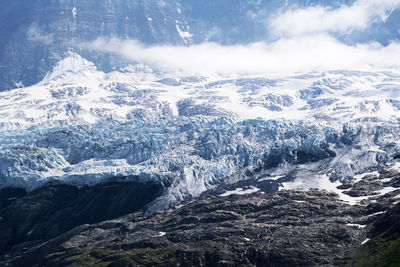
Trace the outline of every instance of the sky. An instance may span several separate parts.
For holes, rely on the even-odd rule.
[[[304,8],[292,8],[265,18],[263,22],[270,36],[266,41],[242,45],[234,45],[226,46],[209,42],[188,46],[177,46],[165,45],[151,46],[145,45],[135,40],[128,40],[100,38],[84,46],[90,49],[110,53],[121,56],[133,62],[141,62],[159,70],[187,72],[193,74],[205,74],[209,73],[230,74],[290,73],[298,73],[344,69],[363,70],[400,69],[400,42],[395,39],[385,46],[377,42],[360,43],[350,44],[342,42],[338,36],[347,35],[355,31],[361,32],[370,30],[376,22],[384,22],[395,10],[400,8],[400,0],[356,0],[353,4],[340,6],[336,8],[324,6],[312,6]]]

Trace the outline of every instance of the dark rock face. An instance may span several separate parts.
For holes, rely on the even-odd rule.
[[[368,215],[360,206],[353,207],[340,202],[335,194],[315,190],[307,192],[283,191],[269,195],[260,193],[244,196],[233,195],[228,197],[208,196],[179,208],[147,218],[136,214],[94,225],[84,225],[24,253],[17,260],[8,262],[18,267],[28,263],[32,265],[63,266],[74,264],[91,265],[104,263],[109,266],[175,266],[179,264],[185,266],[305,266],[345,264],[346,256],[353,247],[361,242],[363,232],[361,228],[349,225],[357,215]]]
[[[283,149],[272,149],[269,154],[265,154],[263,160],[265,169],[273,168],[279,166],[280,163],[287,162],[293,164],[303,164],[312,162],[316,162],[327,158],[336,156],[335,152],[329,149],[328,143],[322,143],[318,146],[308,147],[307,146],[301,147],[296,150],[289,150],[289,148]]]
[[[388,240],[396,240],[400,238],[400,218],[399,220],[400,212],[400,205],[396,205],[395,207],[386,212],[384,216],[380,217],[373,225],[372,229],[371,234],[372,237],[376,237],[381,235],[384,238]]]
[[[0,251],[8,250],[13,246],[21,243],[42,241],[59,235],[74,227],[88,223],[94,223],[128,214],[139,210],[160,195],[162,191],[161,185],[153,183],[142,184],[131,182],[124,183],[109,183],[101,184],[91,187],[86,187],[79,189],[73,186],[64,185],[60,185],[45,187],[32,192],[24,196],[18,189],[1,189],[0,195],[6,195],[9,191],[14,191],[14,196],[0,210]]]
[[[382,188],[382,183],[378,181],[366,182],[368,181],[363,180],[353,185],[353,188],[343,193],[347,194],[352,197],[356,197],[367,196],[371,194],[371,192],[379,190]]]
[[[184,44],[176,25],[176,21],[186,22],[184,15],[178,13],[179,1],[135,0],[108,1],[104,0],[98,1],[85,0],[81,1],[62,0],[50,1],[28,1],[16,0],[3,3],[0,13],[0,33],[2,37],[0,41],[0,91],[16,87],[16,83],[22,81],[25,86],[39,82],[55,63],[65,57],[65,53],[71,49],[77,51],[85,57],[93,61],[103,70],[111,70],[117,59],[83,50],[79,47],[83,42],[92,41],[101,36],[136,39],[146,43],[161,43]]]
[[[0,190],[0,209],[1,209],[10,205],[12,201],[20,197],[22,197],[26,195],[27,194],[25,190],[24,189],[16,188],[4,188]]]

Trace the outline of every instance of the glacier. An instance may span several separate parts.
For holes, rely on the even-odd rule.
[[[142,64],[132,65],[122,70],[105,73],[75,52],[70,52],[68,57],[62,60],[36,85],[0,93],[0,187],[22,187],[30,191],[50,183],[64,183],[80,186],[91,185],[112,180],[145,182],[150,180],[159,182],[165,189],[164,194],[151,205],[154,210],[167,208],[191,199],[221,184],[231,184],[241,180],[266,179],[291,174],[293,180],[308,180],[311,172],[332,182],[347,182],[359,174],[397,166],[396,159],[400,157],[400,127],[399,123],[400,95],[400,72],[391,69],[373,72],[349,71],[336,71],[289,75],[227,76],[220,75],[200,76],[186,76],[182,73],[158,72]]]

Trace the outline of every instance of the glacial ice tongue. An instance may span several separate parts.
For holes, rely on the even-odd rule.
[[[98,71],[96,66],[75,53],[70,53],[69,57],[60,62],[44,80],[35,86],[0,93],[0,187],[15,186],[32,190],[52,181],[78,185],[91,185],[112,179],[142,181],[158,181],[164,185],[165,193],[155,204],[157,208],[164,208],[199,195],[203,192],[218,185],[269,175],[274,176],[290,173],[303,179],[306,173],[316,173],[327,176],[331,181],[352,179],[353,175],[392,166],[394,156],[400,154],[399,137],[400,75],[397,71],[367,72],[341,71],[288,76],[228,77],[214,76],[204,77],[178,75],[174,73],[157,73],[144,66],[132,66],[124,70],[105,73]]]
[[[149,122],[134,121],[123,123],[115,122],[48,128],[4,131],[2,135],[0,158],[0,186],[13,186],[24,187],[31,190],[51,181],[58,181],[76,185],[91,185],[113,179],[143,181],[156,180],[165,185],[168,194],[164,196],[169,201],[162,201],[166,205],[172,205],[195,196],[222,183],[230,183],[243,179],[248,179],[264,174],[292,172],[308,164],[314,168],[316,172],[328,174],[331,180],[349,179],[356,174],[375,168],[382,168],[390,164],[392,155],[400,153],[398,144],[392,140],[399,140],[399,126],[388,126],[384,128],[371,124],[355,124],[350,128],[332,127],[317,123],[295,122],[280,120],[252,120],[240,121],[224,118],[210,119],[199,117]]]

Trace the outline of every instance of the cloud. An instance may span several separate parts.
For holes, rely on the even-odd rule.
[[[400,43],[394,42],[385,47],[378,43],[362,44],[352,46],[344,44],[329,35],[322,34],[318,35],[306,36],[278,40],[270,43],[262,42],[245,45],[224,46],[214,43],[206,43],[190,46],[147,46],[133,40],[107,39],[101,38],[83,46],[88,49],[109,53],[121,56],[133,62],[141,62],[159,70],[170,71],[177,71],[189,73],[201,73],[240,74],[283,73],[319,71],[342,69],[365,70],[379,69],[400,68],[400,62],[397,58],[400,53]]]
[[[400,0],[357,0],[350,6],[344,5],[338,8],[333,8],[321,6],[314,6],[306,8],[295,9],[291,9],[283,13],[279,13],[268,20],[268,27],[271,34],[275,37],[288,37],[301,36],[306,34],[335,33],[343,34],[350,33],[355,30],[366,30],[373,22],[386,20],[393,10],[400,7]]]
[[[53,43],[53,34],[48,35],[42,34],[40,30],[36,25],[33,25],[28,29],[27,34],[28,40],[35,42],[39,42],[45,44],[45,45],[49,45]]]
[[[100,38],[92,42],[84,44],[83,48],[121,56],[133,62],[144,63],[158,70],[206,74],[210,73],[229,74],[244,74],[285,73],[336,70],[340,69],[363,70],[390,69],[400,69],[400,62],[398,58],[400,51],[400,41],[394,41],[385,47],[377,42],[360,44],[345,44],[334,37],[338,33],[346,33],[356,30],[364,30],[371,26],[376,20],[385,20],[395,8],[400,8],[400,0],[357,0],[351,5],[345,5],[335,8],[316,6],[305,8],[293,9],[275,16],[269,21],[269,26],[272,33],[281,37],[269,41],[253,43],[246,45],[235,45],[225,46],[209,42],[188,46],[175,46],[169,45],[147,46],[135,40],[128,40]]]

